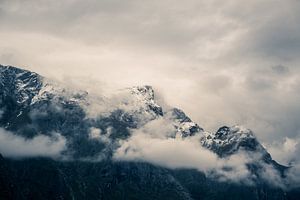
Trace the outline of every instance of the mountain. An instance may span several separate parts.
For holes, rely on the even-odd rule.
[[[281,165],[274,161],[271,156],[263,146],[259,142],[251,130],[245,128],[241,126],[236,126],[230,127],[224,126],[220,128],[216,133],[206,133],[201,139],[201,144],[207,148],[211,150],[221,157],[227,157],[235,154],[240,151],[244,151],[251,154],[259,155],[259,158],[265,163],[270,164],[281,170],[287,169],[287,167]]]
[[[90,94],[86,91],[74,89],[29,71],[14,67],[0,65],[0,131],[4,132],[12,137],[22,138],[21,141],[34,141],[38,138],[45,138],[52,143],[64,137],[65,147],[57,154],[49,156],[41,155],[18,157],[17,155],[7,156],[0,150],[0,199],[297,199],[299,192],[299,188],[290,190],[285,187],[285,177],[289,168],[277,163],[260,143],[251,130],[238,126],[229,127],[225,126],[220,128],[216,133],[208,133],[196,123],[191,120],[183,111],[177,108],[164,108],[155,100],[155,92],[151,86],[138,86],[117,91],[114,95],[110,96]],[[159,134],[158,138],[175,141],[195,140],[205,149],[223,161],[230,162],[233,156],[242,155],[247,157],[246,167],[250,174],[250,180],[238,182],[228,179],[221,181],[219,177],[233,169],[224,165],[221,175],[218,170],[212,169],[206,172],[192,168],[184,169],[170,168],[152,163],[144,160],[114,160],[114,155],[117,149],[121,147],[123,141],[127,141],[150,124],[161,120],[168,129],[163,137]],[[266,169],[271,169],[272,173],[276,173],[282,184],[273,184],[264,177]]]

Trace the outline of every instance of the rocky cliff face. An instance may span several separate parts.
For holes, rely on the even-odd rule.
[[[194,122],[179,108],[165,109],[155,101],[155,94],[152,86],[138,86],[122,90],[114,99],[103,96],[96,99],[86,92],[67,88],[32,72],[13,67],[0,65],[0,126],[11,133],[29,139],[42,135],[52,138],[58,133],[67,140],[66,147],[56,159],[42,158],[28,158],[20,160],[0,157],[0,198],[7,199],[242,199],[296,199],[293,193],[287,193],[281,188],[272,186],[259,177],[259,171],[269,166],[278,171],[282,179],[287,168],[277,163],[259,142],[251,131],[239,126],[229,127],[223,126],[215,133],[205,132],[198,124]],[[196,170],[173,170],[151,165],[150,163],[128,162],[115,162],[111,160],[114,152],[120,145],[119,141],[130,138],[135,130],[156,119],[166,119],[173,128],[168,137],[173,138],[177,137],[184,138],[199,136],[199,142],[203,147],[216,154],[222,159],[240,152],[246,153],[252,158],[247,165],[249,169],[254,176],[256,185],[245,185],[220,182]],[[91,104],[96,105],[102,112],[96,110]]]

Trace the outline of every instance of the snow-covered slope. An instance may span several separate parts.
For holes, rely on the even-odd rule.
[[[35,73],[9,66],[4,66],[0,65],[0,86],[1,90],[0,93],[5,96],[9,96],[14,99],[16,103],[21,104],[19,105],[24,104],[26,105],[30,103],[33,97],[37,95],[42,86],[42,77]]]
[[[133,95],[137,98],[138,101],[143,102],[143,103],[146,107],[147,112],[148,111],[151,111],[158,115],[162,116],[163,115],[163,111],[161,106],[158,105],[155,101],[154,91],[152,87],[147,85],[145,86],[137,86],[130,88],[129,89]]]
[[[171,120],[177,131],[176,135],[178,135],[183,138],[190,136],[194,136],[197,133],[203,132],[204,131],[198,124],[194,122],[181,110],[177,108],[172,108],[165,113],[167,117]]]
[[[202,145],[212,150],[222,157],[231,155],[241,150],[246,151],[267,153],[263,146],[260,144],[250,129],[247,129],[242,126],[236,126],[238,125],[231,127],[224,126],[218,129],[217,133],[213,133],[205,132],[201,140]]]

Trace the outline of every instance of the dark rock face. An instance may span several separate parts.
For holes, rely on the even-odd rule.
[[[224,126],[220,128],[219,128],[217,132],[213,134],[210,133],[205,136],[207,137],[203,137],[202,140],[203,145],[210,149],[216,153],[221,157],[224,157],[232,155],[241,150],[248,152],[256,152],[268,155],[271,157],[266,150],[258,141],[254,135],[251,130],[238,126],[229,127],[225,126]]]
[[[221,139],[221,138],[225,138],[229,133],[230,132],[230,128],[226,126],[222,126],[224,127],[219,128],[215,135],[216,135],[216,138]]]
[[[9,67],[0,65],[0,127],[15,134],[29,139],[41,134],[50,136],[54,133],[60,133],[67,141],[67,148],[61,155],[73,158],[67,161],[57,160],[39,157],[22,159],[17,160],[0,156],[0,199],[298,199],[300,190],[286,191],[273,187],[262,181],[253,186],[217,181],[196,170],[172,170],[146,163],[132,162],[116,162],[111,160],[111,156],[118,145],[118,141],[131,137],[130,129],[135,129],[152,120],[162,117],[168,117],[174,125],[175,134],[179,134],[183,138],[201,134],[201,144],[221,157],[229,156],[241,150],[249,152],[259,152],[263,154],[263,162],[275,166],[283,175],[286,168],[272,160],[271,156],[261,145],[250,130],[245,130],[239,127],[222,127],[214,134],[208,134],[188,117],[182,110],[176,108],[166,111],[154,101],[154,92],[151,86],[134,87],[130,91],[137,106],[131,110],[120,108],[113,109],[105,115],[98,115],[90,117],[85,107],[88,103],[88,93],[79,91],[71,91],[58,87],[39,75],[35,73],[13,67]],[[101,136],[108,138],[110,142],[91,138],[91,129],[96,129]],[[258,172],[260,166],[252,163],[248,166],[254,174]],[[101,161],[95,162],[86,162],[85,158],[92,159],[102,157]]]
[[[20,161],[8,161],[5,163],[9,170],[10,180],[12,180],[14,192],[10,194],[12,199],[157,199],[188,199],[188,193],[171,176],[168,170],[152,166],[147,164],[127,163],[119,163],[103,162],[99,163],[77,162],[56,162],[52,160],[44,159],[31,159]],[[4,189],[4,191],[10,192],[10,189]]]
[[[200,132],[204,130],[199,126],[199,125],[195,123],[181,110],[177,108],[172,108],[169,112],[168,114],[172,115],[171,116],[170,118],[174,121],[176,125],[175,126],[180,133],[182,137],[187,137],[194,136],[195,134]]]
[[[90,199],[192,199],[231,199],[235,200],[244,199],[292,199],[297,200],[296,190],[286,193],[280,189],[272,188],[267,185],[251,186],[218,182],[207,178],[204,174],[194,170],[170,170],[144,163],[132,163],[124,162],[120,163],[104,162],[97,163],[81,162],[59,162],[48,159],[37,159],[15,160],[6,160],[1,163],[1,180],[5,177],[5,183],[1,182],[0,199]],[[6,171],[2,171],[4,166]]]
[[[179,122],[191,122],[191,120],[188,116],[187,117],[183,111],[177,108],[173,108],[171,112],[175,119],[179,120]]]

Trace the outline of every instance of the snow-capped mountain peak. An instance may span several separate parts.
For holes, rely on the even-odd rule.
[[[153,120],[162,118],[167,120],[174,126],[174,132],[173,136],[184,138],[193,136],[196,134],[200,134],[200,143],[205,147],[222,157],[230,156],[241,150],[249,152],[259,153],[266,156],[267,160],[271,160],[270,156],[253,134],[252,131],[241,126],[222,127],[215,133],[206,132],[196,123],[191,120],[182,110],[175,108],[164,110],[158,103],[155,98],[155,92],[151,86],[136,86],[122,91],[111,99],[109,98],[102,101],[89,102],[90,98],[89,93],[82,91],[77,91],[67,88],[60,84],[49,80],[33,72],[12,67],[0,66],[0,82],[2,101],[5,119],[2,124],[9,128],[17,124],[21,126],[18,120],[23,120],[22,123],[32,122],[32,120],[38,120],[37,125],[41,127],[36,130],[30,132],[31,136],[42,131],[59,130],[69,137],[74,137],[86,132],[88,126],[101,127],[104,134],[109,126],[115,126],[115,133],[109,135],[115,138],[125,138],[131,136],[127,129],[136,129],[141,127]],[[87,106],[91,108],[97,113],[92,117],[88,116]],[[102,107],[106,107],[108,111],[103,115],[100,114]],[[96,102],[101,105],[95,107],[89,106]],[[8,109],[6,105],[19,105]],[[31,120],[30,117],[39,115]],[[51,120],[58,120],[52,124]],[[82,129],[80,133],[76,129]],[[47,115],[52,116],[49,120]],[[42,117],[46,118],[41,122]],[[19,134],[23,134],[22,129]],[[28,129],[25,125],[24,130]],[[53,110],[53,104],[56,106]]]
[[[161,116],[163,115],[163,111],[161,106],[157,104],[157,103],[155,100],[154,90],[153,90],[152,86],[146,85],[144,86],[135,86],[131,88],[130,87],[131,92],[137,99],[148,107],[148,109],[152,111],[156,114]]]
[[[42,86],[42,77],[37,74],[36,73],[9,66],[6,66],[0,65],[0,86],[3,94],[6,94],[16,99],[16,103],[19,104],[30,104],[32,98],[38,93]]]
[[[199,132],[202,132],[203,130],[198,124],[194,122],[181,110],[177,108],[172,108],[172,109],[168,111],[166,115],[168,116],[168,117],[173,123],[177,131],[177,134],[184,138],[185,137],[192,136]]]
[[[224,126],[218,129],[216,133],[213,133],[205,132],[201,140],[202,145],[212,150],[222,157],[231,155],[241,150],[245,150],[249,152],[259,152],[263,154],[264,154],[268,153],[266,151],[261,144],[260,144],[251,130],[241,126],[236,125],[231,127]]]
[[[154,102],[154,91],[152,87],[153,86],[146,85],[144,86],[135,86],[131,88],[133,94],[135,94],[139,95],[148,100],[153,100]]]

